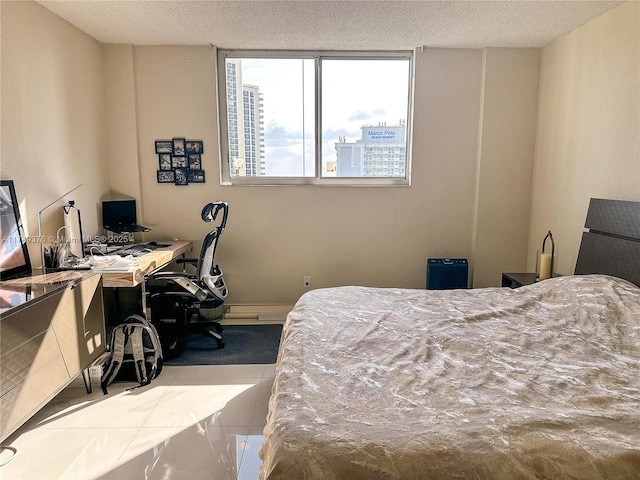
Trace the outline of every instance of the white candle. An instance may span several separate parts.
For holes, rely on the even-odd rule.
[[[543,280],[547,279],[551,277],[551,273],[552,253],[540,253],[540,259],[539,263],[540,267],[539,274],[539,280]]]

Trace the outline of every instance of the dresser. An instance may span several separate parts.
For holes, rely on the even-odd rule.
[[[105,352],[106,348],[106,339],[102,295],[102,279],[100,273],[92,271],[69,271],[37,275],[0,282],[0,441],[4,440]]]

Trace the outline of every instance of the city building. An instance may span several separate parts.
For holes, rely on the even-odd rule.
[[[263,135],[263,111],[262,96],[258,86],[253,85],[243,84],[243,112],[244,154],[246,174],[248,176],[265,175],[265,161]]]
[[[265,168],[263,118],[263,99],[258,86],[245,84],[242,83],[241,60],[228,60],[226,64],[227,86],[227,110],[231,176],[256,176],[265,174]],[[239,99],[239,89],[243,95]]]
[[[347,142],[345,137],[340,137],[335,145],[336,151],[336,177],[372,177],[383,176],[404,177],[406,168],[406,149],[405,126],[400,121],[400,125],[388,126],[384,124],[376,126],[366,125],[361,127],[361,138],[353,142]]]

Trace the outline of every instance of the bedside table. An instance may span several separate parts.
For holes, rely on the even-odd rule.
[[[502,273],[502,287],[516,288],[535,283],[536,279],[536,273]]]

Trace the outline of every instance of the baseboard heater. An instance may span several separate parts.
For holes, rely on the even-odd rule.
[[[286,305],[231,305],[225,313],[223,319],[223,323],[229,324],[278,323],[284,323],[288,313],[292,308],[292,306]]]

